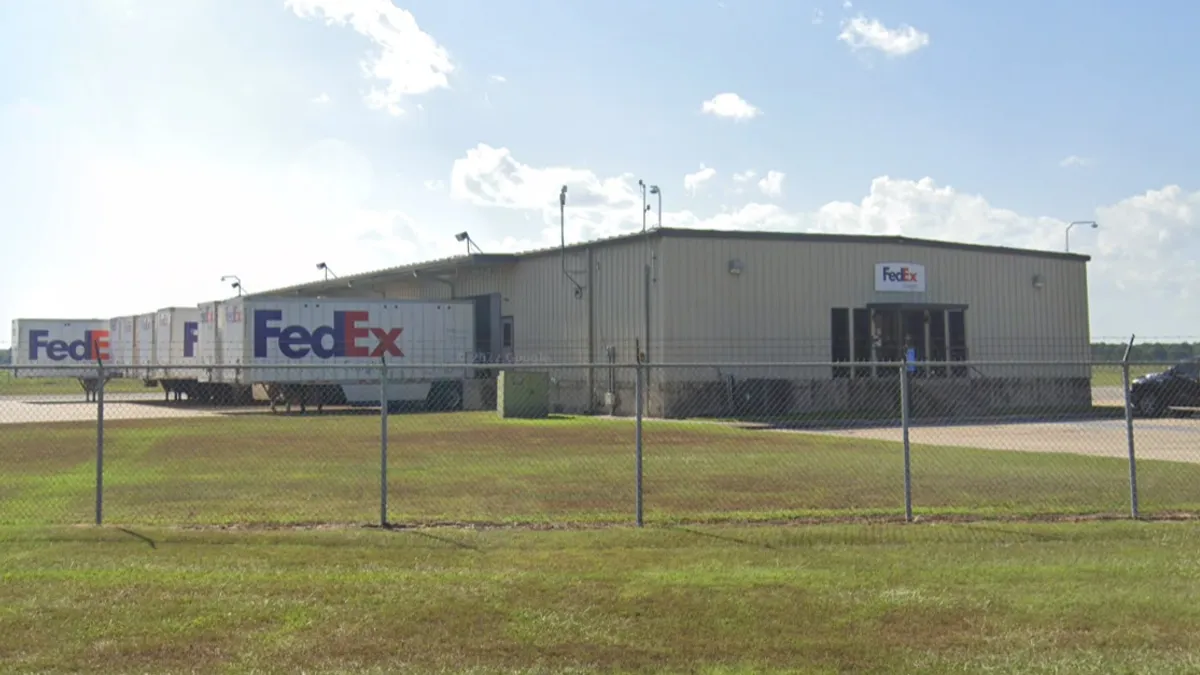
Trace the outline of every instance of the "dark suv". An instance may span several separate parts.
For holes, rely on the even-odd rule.
[[[1173,407],[1186,408],[1200,407],[1200,358],[1179,363],[1160,373],[1147,374],[1132,381],[1130,387],[1131,404],[1136,412],[1143,416],[1156,417],[1161,416]]]

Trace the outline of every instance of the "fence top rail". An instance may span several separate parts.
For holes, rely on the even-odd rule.
[[[1074,360],[1070,361],[998,360],[934,361],[874,361],[870,362],[830,361],[720,361],[620,363],[592,362],[520,362],[466,363],[456,362],[416,364],[408,363],[386,363],[387,370],[517,370],[605,368],[632,369],[640,366],[652,369],[724,369],[747,368],[877,368],[896,369],[906,365],[919,368],[996,368],[1015,367],[1036,368],[1105,367],[1118,369],[1123,367],[1164,369],[1173,366],[1174,362],[1135,362]],[[184,364],[129,365],[109,363],[105,364],[72,364],[0,365],[0,372],[34,371],[60,373],[66,378],[79,373],[91,373],[108,370],[119,371],[155,371],[167,369],[209,372],[219,372],[253,370],[264,371],[379,370],[382,364],[319,364],[315,363],[293,364],[208,365]]]

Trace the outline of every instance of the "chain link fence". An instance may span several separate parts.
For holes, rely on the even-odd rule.
[[[1200,513],[1200,364],[957,362],[940,363],[602,364],[577,365],[527,364],[345,368],[282,366],[204,370],[172,384],[173,390],[98,366],[0,370],[0,524],[106,523],[192,525],[392,524],[571,525],[906,518],[1166,517]]]

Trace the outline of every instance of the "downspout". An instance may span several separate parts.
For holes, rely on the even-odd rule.
[[[587,280],[587,347],[588,353],[587,388],[588,396],[586,409],[588,414],[594,414],[595,390],[595,373],[594,362],[595,350],[594,327],[595,322],[594,305],[594,254],[593,249],[590,245],[587,250],[588,275]]]
[[[560,245],[562,274],[571,282],[574,287],[574,294],[577,299],[582,298],[582,287],[572,276],[567,269],[565,245],[565,207],[567,190],[567,186],[563,185],[560,192],[560,235],[561,243]]]

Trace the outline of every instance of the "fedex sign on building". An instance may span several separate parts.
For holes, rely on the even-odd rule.
[[[874,289],[878,292],[908,292],[921,293],[926,291],[926,271],[923,265],[912,263],[889,262],[887,263],[876,263],[874,273]]]

